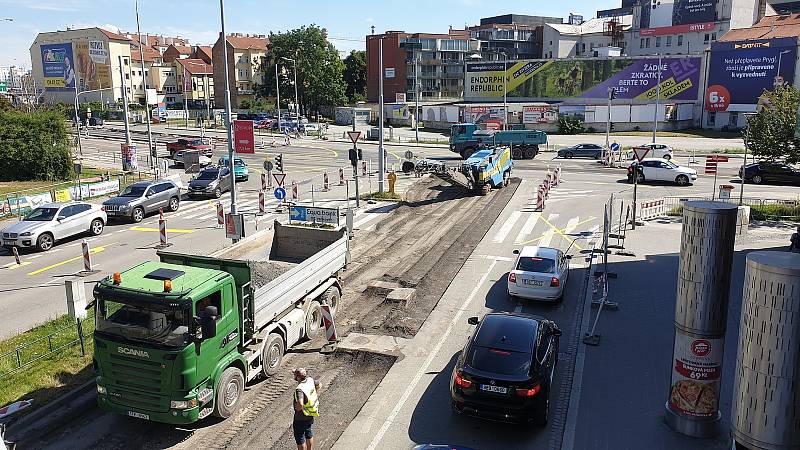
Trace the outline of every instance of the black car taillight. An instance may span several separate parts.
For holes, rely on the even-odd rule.
[[[520,397],[533,397],[541,391],[541,384],[537,384],[530,388],[519,388],[515,390],[516,395]]]
[[[461,371],[457,371],[456,374],[455,379],[455,383],[456,385],[461,387],[462,388],[469,388],[471,387],[473,383],[471,380],[464,378],[464,377]]]

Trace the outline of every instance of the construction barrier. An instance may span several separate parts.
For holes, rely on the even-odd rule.
[[[339,186],[343,186],[345,183],[344,173],[344,169],[343,168],[339,168]]]
[[[92,265],[89,245],[86,240],[82,240],[81,244],[83,257],[84,267],[84,272],[92,272]]]
[[[292,181],[291,186],[291,190],[292,200],[296,201],[299,197],[298,196],[298,187],[296,181]]]
[[[321,308],[322,315],[325,328],[326,338],[331,343],[339,341],[338,335],[336,331],[335,323],[333,315],[329,305],[323,304]]]
[[[266,207],[265,200],[265,192],[266,191],[263,190],[259,191],[259,215],[264,215],[266,212],[265,205]]]
[[[217,228],[223,228],[225,219],[224,214],[224,210],[221,202],[218,201],[216,205],[217,213]]]
[[[656,218],[665,216],[667,212],[667,205],[664,199],[649,200],[641,202],[639,207],[638,214],[640,220],[652,220]]]
[[[536,206],[537,211],[543,211],[545,207],[545,200],[544,189],[542,185],[541,184],[537,190],[537,208]]]
[[[162,249],[169,245],[167,241],[167,232],[166,221],[163,215],[163,209],[159,209],[159,245]]]
[[[330,189],[329,180],[327,172],[324,172],[323,175],[323,190],[325,191],[329,191]]]
[[[17,265],[21,265],[21,261],[20,259],[19,252],[16,246],[15,246],[11,248]]]
[[[267,180],[268,178],[266,173],[261,173],[261,189],[262,191],[267,189]]]

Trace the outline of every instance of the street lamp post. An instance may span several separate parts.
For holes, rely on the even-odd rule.
[[[123,101],[124,128],[125,130],[125,140],[127,145],[131,145],[131,140],[129,123],[128,116],[128,99],[126,90],[125,77],[123,63],[123,58],[120,54],[119,58],[119,62],[121,79],[121,90]],[[77,101],[77,95],[76,98]]]
[[[508,81],[507,70],[508,57],[505,52],[501,52],[504,58],[504,68],[503,81],[504,85],[503,96],[503,108],[504,112],[503,123],[503,129],[507,131],[507,120],[508,116],[507,99],[507,79]]]
[[[277,107],[277,119],[279,135],[282,131],[281,125],[280,102],[279,79],[279,74],[277,60],[275,66],[276,89],[277,99],[276,97]]]
[[[82,149],[80,137],[80,120],[78,106],[78,96],[79,94],[78,89],[78,85],[77,78],[73,80],[75,91],[75,99],[74,104],[76,125],[77,143],[79,153],[82,157]],[[87,123],[88,125],[88,118]]]
[[[225,124],[227,133],[228,153],[228,158],[231,187],[231,215],[237,214],[236,196],[236,183],[234,175],[234,156],[232,130],[231,110],[229,84],[229,73],[227,53],[227,36],[225,30],[224,7],[224,0],[220,0],[220,9],[221,31],[223,39],[223,57],[224,79],[225,77],[224,88],[225,114],[226,120]],[[237,242],[239,239],[233,238],[233,242]]]
[[[296,59],[286,57],[282,57],[282,59],[290,61],[293,63],[294,80],[295,100],[295,112],[297,116],[297,121],[298,129],[300,124],[299,103],[298,91],[297,78],[297,68]]]
[[[660,86],[662,79],[662,61],[663,53],[659,53],[658,70],[658,76],[656,90],[656,101],[654,113],[653,125],[652,142],[656,143],[657,136],[658,118],[658,114],[660,103]],[[609,113],[610,116],[610,110]]]
[[[415,138],[418,145],[419,143],[419,131],[418,127],[419,119],[419,93],[420,93],[418,77],[418,58],[414,55],[415,80],[414,82],[415,84],[414,96],[415,100],[415,116],[414,114],[415,122]]]
[[[141,68],[143,80],[143,87],[145,103],[145,116],[147,124],[148,141],[148,145],[150,156],[150,164],[153,169],[158,168],[157,151],[154,145],[151,129],[151,121],[149,103],[147,96],[147,90],[148,86],[147,81],[147,77],[145,69],[145,59],[144,50],[142,42],[142,37],[140,29],[138,6],[138,0],[136,6],[137,33],[139,37],[139,45],[141,60]]]
[[[384,84],[383,80],[384,76],[383,49],[383,39],[382,36],[379,40],[380,45],[379,50],[379,68],[380,72],[379,77],[379,136],[378,159],[378,192],[383,194],[384,190],[384,94],[383,90]]]

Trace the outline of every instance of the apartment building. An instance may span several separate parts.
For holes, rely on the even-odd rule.
[[[479,48],[485,60],[496,60],[500,58],[499,54],[504,53],[511,59],[535,59],[542,58],[543,34],[544,25],[549,23],[554,24],[564,23],[562,18],[513,14],[508,14],[500,16],[481,18],[480,25],[469,27],[470,37],[479,41]]]
[[[265,35],[253,35],[238,33],[232,33],[224,40],[227,49],[231,106],[237,107],[243,99],[254,99],[255,86],[264,82],[261,66],[267,56],[269,40]],[[223,39],[221,34],[212,49],[213,69],[214,75],[213,85],[219,87],[221,93],[224,88]]]
[[[22,67],[13,65],[11,66],[0,66],[0,83],[4,83],[8,91],[23,89],[24,80],[30,72]]]
[[[208,102],[213,108],[214,90],[214,85],[213,81],[214,75],[213,66],[198,58],[185,58],[173,60],[176,75],[177,85],[181,93],[181,97],[186,99],[190,108],[205,108]]]
[[[408,101],[415,98],[415,79],[419,84],[420,100],[456,99],[463,97],[464,81],[464,67],[467,56],[479,50],[478,41],[471,39],[469,30],[451,30],[446,34],[414,33],[406,33],[402,31],[389,31],[380,35],[367,35],[366,40],[367,80],[367,92],[369,101],[378,101],[379,67],[379,54],[381,43],[383,44],[384,76],[384,101],[395,102],[398,93],[405,94]]]
[[[614,48],[619,49],[619,53],[624,53],[626,46],[624,39],[624,31],[631,27],[633,15],[617,17],[594,18],[579,24],[562,24],[548,23],[543,26],[543,41],[542,58],[557,59],[575,57],[595,57],[608,56],[608,48]]]
[[[192,47],[186,45],[182,45],[170,44],[163,53],[164,62],[171,63],[177,59],[188,58],[192,55],[193,51]]]

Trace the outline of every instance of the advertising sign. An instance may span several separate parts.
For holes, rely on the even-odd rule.
[[[131,144],[121,143],[121,155],[123,171],[134,171],[138,168],[137,155],[137,149],[136,144]]]
[[[386,115],[388,119],[409,119],[409,109],[407,105],[403,104],[394,104],[390,105],[384,105]]]
[[[669,402],[670,406],[676,411],[692,417],[707,418],[716,417],[719,403],[720,381],[723,353],[723,339],[701,338],[696,338],[678,331],[676,336]]]
[[[504,63],[467,64],[466,100],[496,100],[503,97],[504,85],[508,90],[507,97],[517,100],[535,100],[573,98],[607,100],[608,88],[615,88],[618,99],[636,100],[648,103],[655,102],[659,73],[659,58],[611,58],[603,59],[533,60],[512,61],[508,63],[507,78],[504,83]],[[663,58],[660,69],[661,75],[660,99],[697,100],[701,68],[701,58],[697,57]]]
[[[394,78],[395,76],[395,68],[391,67],[388,67],[384,69],[385,71],[385,78]]]
[[[95,41],[83,40],[75,43],[75,50],[80,81],[79,90],[93,90],[111,87],[111,70],[107,50],[103,41]]]
[[[74,89],[76,81],[76,74],[74,66],[74,60],[71,42],[61,44],[48,44],[40,46],[43,72],[44,78],[44,88],[47,90],[61,90]]]
[[[489,122],[492,123],[496,121],[502,123],[502,120],[504,108],[501,106],[493,106],[489,107],[479,106],[471,106],[465,108],[465,122],[472,123],[485,123]]]
[[[225,215],[225,223],[226,237],[232,239],[240,239],[245,237],[244,223],[244,219],[243,214],[229,214],[231,213]]]
[[[421,120],[428,122],[433,122],[458,123],[458,106],[426,106],[422,107]]]
[[[407,98],[406,97],[406,93],[404,92],[398,92],[394,95],[396,95],[396,103],[406,103]]]
[[[696,32],[708,30],[714,27],[717,16],[716,10],[717,0],[650,0],[642,3],[640,26],[640,35],[645,36],[675,34],[689,32]]]
[[[523,106],[523,123],[527,124],[544,123],[554,123],[558,122],[558,107],[551,105],[532,105],[532,106]]]
[[[788,84],[794,83],[795,65],[797,54],[797,37],[750,41],[718,42],[712,43],[708,77],[708,88],[706,94],[706,109],[710,111],[726,111],[731,104],[757,104],[759,98],[765,90],[772,90],[775,84],[775,78],[779,76]]]
[[[254,128],[253,121],[247,120],[234,120],[233,123],[234,145],[234,152],[241,154],[255,154],[254,133]]]

